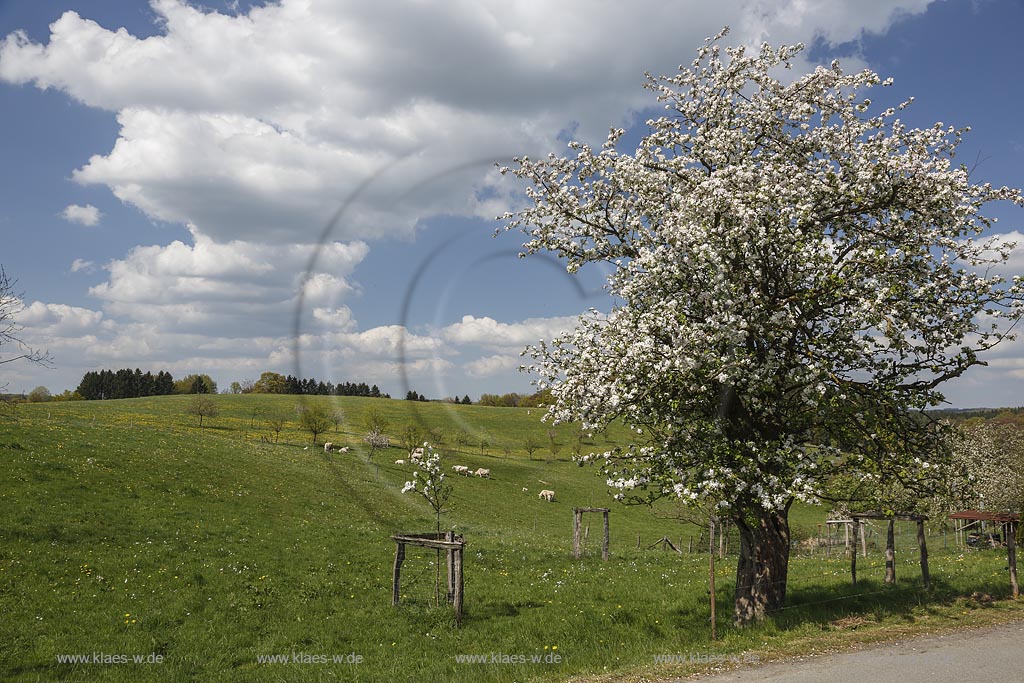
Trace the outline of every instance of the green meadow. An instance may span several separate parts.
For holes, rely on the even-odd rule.
[[[613,502],[598,471],[571,462],[576,436],[569,427],[555,432],[555,449],[539,411],[360,398],[311,398],[340,413],[340,422],[314,443],[298,427],[295,396],[213,396],[220,413],[198,425],[185,411],[191,397],[20,405],[0,426],[0,679],[7,681],[432,681],[621,680],[686,673],[714,658],[744,653],[762,658],[841,641],[853,632],[872,638],[913,627],[942,628],[1020,613],[1009,601],[1005,552],[957,550],[936,525],[930,528],[932,592],[922,588],[910,529],[901,537],[897,587],[883,586],[880,550],[859,561],[857,586],[849,585],[849,562],[839,549],[830,556],[793,556],[787,608],[756,626],[735,630],[729,623],[736,550],[716,563],[717,641],[709,640],[708,552],[699,553],[701,529],[675,519],[672,507],[625,507]],[[438,444],[447,464],[489,468],[492,478],[450,477],[453,492],[441,525],[465,535],[465,618],[457,629],[449,606],[434,604],[435,552],[410,548],[403,571],[403,605],[391,606],[392,533],[433,530],[434,513],[422,498],[399,492],[411,473],[406,450],[397,444],[370,457],[362,441],[364,415],[372,408],[385,415],[396,438],[406,425],[417,425]],[[592,516],[583,559],[570,557],[573,506],[611,506],[611,558],[600,559],[600,517]],[[795,537],[812,536],[827,511],[803,506],[792,513]],[[628,434],[616,430],[580,444],[585,451],[603,450]],[[678,554],[650,546],[663,537],[695,551]],[[684,655],[697,664],[654,664],[660,655]],[[323,452],[324,440],[351,447],[349,454]],[[277,436],[266,425],[275,414],[288,422]],[[529,434],[542,444],[530,458],[522,445]],[[541,488],[557,491],[553,504],[537,499]],[[483,655],[484,662],[459,661],[466,655]]]

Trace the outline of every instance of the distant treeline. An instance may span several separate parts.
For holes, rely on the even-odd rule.
[[[216,393],[218,385],[207,375],[190,375],[176,382],[170,372],[160,371],[154,375],[150,370],[144,373],[139,369],[124,368],[116,371],[110,370],[92,371],[86,372],[75,392],[83,400],[96,400],[134,398],[175,394],[204,393]]]
[[[1003,408],[951,409],[941,409],[928,411],[928,414],[937,419],[946,419],[957,424],[975,425],[981,423],[1013,424],[1024,427],[1024,407],[1005,407]]]
[[[482,394],[478,403],[483,406],[502,407],[527,407],[532,408],[551,403],[551,395],[550,390],[546,389],[530,395],[522,395],[514,392],[500,395],[494,394]]]
[[[314,378],[300,379],[290,375],[284,375],[274,372],[264,372],[257,381],[232,382],[231,393],[258,393],[281,394],[349,396],[378,398],[391,398],[388,394],[382,393],[377,385],[370,386],[366,383],[344,382],[336,384],[329,382],[318,381]]]

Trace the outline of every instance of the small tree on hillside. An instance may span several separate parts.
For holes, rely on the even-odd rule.
[[[371,461],[378,450],[385,449],[390,447],[390,439],[378,429],[374,428],[369,431],[364,437],[363,441],[369,446],[368,459]]]
[[[429,443],[423,443],[424,452],[422,457],[418,459],[418,469],[412,473],[412,481],[407,481],[402,489],[402,493],[414,492],[420,494],[428,503],[435,512],[436,532],[440,535],[440,515],[446,511],[447,502],[452,492],[452,487],[444,481],[446,476],[440,454],[435,451]],[[439,602],[440,594],[439,590],[440,582],[440,549],[436,550],[435,572],[435,601]]]
[[[557,440],[557,433],[554,429],[550,429],[547,431],[548,441],[548,448],[551,455],[551,459],[556,459],[561,449],[561,445]]]
[[[400,431],[400,439],[403,445],[408,451],[412,451],[423,443],[423,430],[417,425],[411,423],[404,425]]]
[[[527,434],[523,440],[523,444],[524,450],[528,453],[529,459],[533,460],[533,454],[540,448],[541,444],[538,438],[532,434]]]
[[[39,386],[30,391],[27,397],[27,400],[33,403],[50,401],[53,397],[47,387],[43,386]]]
[[[192,398],[186,406],[185,413],[196,417],[202,433],[204,429],[204,419],[209,418],[216,417],[219,413],[216,403],[209,397],[199,395]]]
[[[319,435],[327,432],[333,424],[333,418],[329,410],[323,406],[318,404],[303,405],[299,413],[299,423],[302,429],[310,432],[313,444],[316,444],[316,440]]]
[[[447,502],[452,492],[452,487],[444,481],[446,476],[440,454],[436,452],[429,443],[423,443],[424,451],[423,457],[419,459],[419,469],[413,472],[412,480],[405,483],[401,493],[415,492],[422,496],[428,503],[434,511],[436,523],[436,531],[440,533],[440,515],[446,511]]]
[[[388,429],[389,421],[385,416],[382,411],[375,407],[370,407],[363,416],[362,421],[364,427],[367,433],[375,432],[379,433],[383,433]]]
[[[1002,342],[1021,315],[1024,285],[997,275],[1013,246],[1003,238],[978,239],[992,222],[981,210],[992,201],[1024,205],[1020,191],[973,183],[967,169],[953,161],[963,131],[938,124],[923,130],[909,128],[896,117],[907,104],[874,113],[863,91],[886,83],[868,69],[846,74],[837,62],[790,81],[776,77],[804,47],[721,48],[717,37],[703,45],[692,65],[669,77],[649,77],[646,86],[666,110],[631,154],[618,149],[626,131],[614,128],[599,150],[574,142],[572,156],[516,160],[515,169],[501,169],[529,182],[529,207],[507,217],[509,228],[527,232],[526,253],[554,252],[572,273],[595,261],[609,268],[610,314],[583,316],[577,329],[531,349],[539,387],[552,389],[547,418],[557,423],[579,421],[587,431],[600,431],[618,419],[632,428],[633,442],[596,457],[621,501],[646,502],[664,496],[717,503],[740,532],[733,620],[743,624],[784,606],[790,541],[788,512],[794,500],[817,501],[825,483],[840,473],[897,481],[920,496],[950,478],[933,475],[950,464],[942,427],[923,412],[943,402],[939,386],[983,362],[978,354]]]
[[[454,440],[456,444],[460,449],[465,447],[470,444],[471,438],[469,434],[463,430],[459,429],[454,432]]]
[[[283,416],[275,415],[267,419],[268,426],[270,430],[274,435],[274,443],[278,442],[280,434],[286,424],[286,420]]]

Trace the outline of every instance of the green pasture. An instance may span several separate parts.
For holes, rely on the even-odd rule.
[[[575,434],[566,426],[555,433],[556,453],[539,411],[358,398],[314,398],[341,412],[341,422],[313,445],[296,421],[297,396],[213,396],[221,412],[199,429],[185,410],[190,397],[22,405],[0,427],[0,679],[7,681],[524,681],[679,671],[651,661],[662,654],[725,654],[779,647],[838,631],[851,618],[880,625],[970,617],[983,603],[963,599],[974,592],[1006,597],[1005,553],[944,548],[939,527],[930,529],[933,592],[922,590],[910,533],[901,542],[898,586],[884,587],[878,550],[858,562],[859,585],[851,587],[845,555],[793,556],[788,607],[757,626],[737,630],[728,625],[736,551],[716,563],[719,641],[709,641],[708,553],[675,553],[649,547],[662,537],[701,548],[700,529],[673,519],[671,508],[622,507],[612,501],[597,471],[571,462]],[[397,445],[370,458],[361,441],[363,416],[373,407],[387,417],[391,434],[412,423],[440,438],[446,464],[490,468],[491,479],[452,477],[451,507],[440,522],[466,536],[465,622],[457,629],[448,607],[433,605],[437,556],[431,551],[411,551],[404,568],[403,606],[391,607],[392,532],[432,530],[434,513],[422,499],[399,491],[412,470],[394,462],[409,456]],[[570,558],[572,506],[611,506],[611,561],[599,558],[599,518],[593,518],[584,559]],[[803,506],[792,513],[796,536],[812,536],[826,511]],[[58,663],[63,655],[160,657],[160,663]],[[601,450],[629,436],[625,429],[583,443],[584,450]],[[266,421],[275,414],[289,421],[276,443]],[[493,655],[495,663],[459,663],[457,655]],[[543,444],[530,459],[522,447],[528,433]],[[541,663],[500,663],[502,656],[539,656]],[[346,454],[323,452],[324,439],[353,448]],[[309,659],[356,656],[360,661],[318,663]],[[542,488],[556,490],[554,504],[537,499]],[[260,658],[283,655],[288,663],[265,663]]]

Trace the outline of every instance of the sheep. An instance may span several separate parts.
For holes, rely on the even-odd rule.
[[[325,442],[324,447],[324,451],[328,453],[332,452],[334,445],[332,442]]]
[[[350,448],[346,446],[347,447],[341,447],[339,450],[340,453],[348,453],[350,450]]]
[[[410,454],[411,459],[417,461],[421,459],[424,455],[424,449],[421,447],[412,450]]]
[[[452,467],[453,471],[457,474],[470,475],[469,467],[462,465],[453,465]]]
[[[407,462],[403,459],[397,459],[394,464],[396,465],[400,465],[404,466],[406,463]]]
[[[478,477],[483,478],[489,478],[490,473],[489,469],[482,468],[478,468],[473,474]]]
[[[522,490],[524,493],[529,491],[527,487],[523,487]]]
[[[548,502],[554,502],[555,498],[555,491],[551,490],[541,490],[538,497]]]

